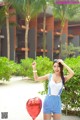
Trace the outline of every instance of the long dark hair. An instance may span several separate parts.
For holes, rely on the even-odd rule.
[[[60,72],[63,84],[64,85],[65,84],[65,80],[63,70],[63,65],[60,63],[59,62]]]
[[[65,84],[65,80],[63,70],[63,66],[60,62],[59,64],[57,59],[54,59],[54,63],[58,63],[60,68],[60,72],[63,84],[64,86]]]

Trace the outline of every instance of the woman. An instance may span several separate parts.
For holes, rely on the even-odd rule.
[[[74,73],[72,69],[64,63],[62,59],[56,59],[55,58],[53,67],[54,73],[50,74],[45,74],[47,75],[41,76],[39,77],[37,74],[36,66],[36,62],[33,62],[32,66],[33,68],[33,72],[34,78],[36,81],[45,80],[49,80],[48,85],[48,93],[46,97],[45,98],[43,106],[43,110],[44,120],[51,120],[51,114],[53,114],[53,116],[54,120],[60,120],[61,118],[61,101],[60,96],[64,85],[66,81],[67,81],[71,78],[73,77]],[[64,67],[68,70],[69,74],[65,76],[63,74],[63,67]]]

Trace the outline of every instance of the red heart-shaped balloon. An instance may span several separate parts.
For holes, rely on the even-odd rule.
[[[36,97],[34,98],[32,98],[28,100],[26,104],[26,108],[30,116],[34,119],[38,116],[41,110],[42,106],[42,102],[40,98]]]

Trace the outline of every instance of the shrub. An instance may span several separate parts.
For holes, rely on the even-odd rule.
[[[15,70],[13,74],[13,75],[18,76],[22,76],[23,74],[22,73],[23,69],[21,65],[16,63],[15,64],[14,66]]]
[[[52,66],[53,62],[47,57],[45,57],[43,58],[42,56],[38,56],[40,57],[37,57],[35,61],[36,61],[37,65],[37,67],[36,65],[37,71],[39,76],[47,74],[51,72],[52,72]]]
[[[67,82],[66,83],[65,85],[67,89],[65,90],[63,90],[62,97],[62,101],[65,106],[64,107],[64,108],[66,111],[67,114],[67,110],[72,110],[72,109],[76,111],[76,112],[79,111],[80,111],[80,98],[79,100],[80,96],[80,56],[76,57],[78,58],[68,58],[65,60],[65,64],[66,62],[74,71],[75,75]]]
[[[13,73],[14,73],[15,70],[14,65],[15,63],[13,61],[9,61],[8,58],[4,57],[0,57],[0,80],[4,80],[8,81]]]
[[[21,59],[20,63],[21,67],[20,74],[23,76],[27,76],[31,78],[33,77],[32,66],[32,62],[35,60],[32,58],[28,58],[26,59]]]
[[[18,66],[17,69],[18,69],[17,72],[16,74],[24,76],[27,76],[31,78],[32,80],[33,78],[33,72],[32,65],[33,61],[36,61],[37,65],[36,67],[37,69],[38,75],[40,76],[48,73],[51,72],[52,68],[51,70],[52,66],[52,63],[49,58],[45,57],[43,58],[41,55],[40,57],[36,57],[36,59],[35,60],[31,58],[23,59],[22,58],[19,65],[21,66]],[[19,70],[18,67],[20,68]]]

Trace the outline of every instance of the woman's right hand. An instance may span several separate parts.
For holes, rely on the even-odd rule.
[[[32,64],[32,68],[35,69],[36,69],[36,62],[33,62]]]

